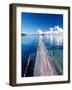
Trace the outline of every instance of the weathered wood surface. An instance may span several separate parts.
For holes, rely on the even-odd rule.
[[[42,40],[42,37],[43,36],[39,35],[39,41],[38,45],[36,58],[34,70],[34,76],[46,76],[53,75],[57,75],[58,73],[56,69],[54,64],[50,55],[48,55],[48,51],[44,44]]]

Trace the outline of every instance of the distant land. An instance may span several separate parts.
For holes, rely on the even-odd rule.
[[[22,33],[20,34],[22,35],[26,35],[28,34]]]
[[[37,35],[35,34],[31,34],[21,33],[22,36],[31,35]],[[45,35],[43,34],[39,34],[43,36]]]
[[[50,29],[44,32],[42,31],[44,30],[38,29],[36,33],[26,33],[22,32],[21,35],[37,35],[35,34],[44,35],[57,35],[61,34],[62,35],[64,31],[61,27],[57,26],[56,26],[52,28],[48,28]]]

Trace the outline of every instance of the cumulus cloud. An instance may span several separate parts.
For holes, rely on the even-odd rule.
[[[38,29],[38,34],[43,34],[43,31],[40,29]]]
[[[63,33],[63,29],[57,25],[57,26],[49,28],[49,30],[44,32],[40,29],[38,29],[38,34],[62,34]]]
[[[56,28],[58,32],[63,32],[63,29],[58,26],[55,26],[55,28]]]
[[[45,34],[62,34],[63,33],[63,29],[60,27],[58,26],[53,27],[55,28],[50,28],[50,31],[46,31]]]

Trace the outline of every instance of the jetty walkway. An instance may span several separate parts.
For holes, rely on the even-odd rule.
[[[34,76],[47,76],[51,75],[49,76],[54,75],[58,75],[58,71],[57,71],[52,59],[53,58],[49,55],[47,54],[49,53],[46,47],[43,42],[43,36],[41,35],[39,35],[39,41],[37,50],[35,63],[34,72]]]

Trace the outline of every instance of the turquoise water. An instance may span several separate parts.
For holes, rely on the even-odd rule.
[[[33,76],[34,65],[36,56],[36,53],[38,45],[38,35],[22,35],[21,38],[21,51],[22,55],[21,53],[22,57],[22,63],[21,76],[24,77],[24,75],[28,61],[28,59],[31,53],[32,57],[32,64],[31,62],[32,67],[30,66],[31,69],[28,70],[30,70],[30,74],[27,75],[29,76]],[[49,51],[50,53],[51,51],[51,55],[53,58],[53,60],[59,70],[60,73],[63,74],[63,39],[62,35],[43,35],[43,41],[46,47]]]
[[[22,55],[21,53],[22,57],[22,75],[21,76],[23,77],[25,70],[27,65],[28,59],[30,55],[30,53],[33,57],[32,61],[34,62],[35,60],[36,53],[38,45],[38,36],[36,35],[25,35],[27,36],[22,36],[22,40],[20,41],[22,41],[21,45]],[[33,65],[33,67],[34,67],[34,66]]]
[[[53,60],[57,67],[61,75],[62,73],[63,75],[63,35],[48,35],[44,36],[44,39],[43,40],[46,46],[46,47],[51,54],[51,57],[53,57]]]

